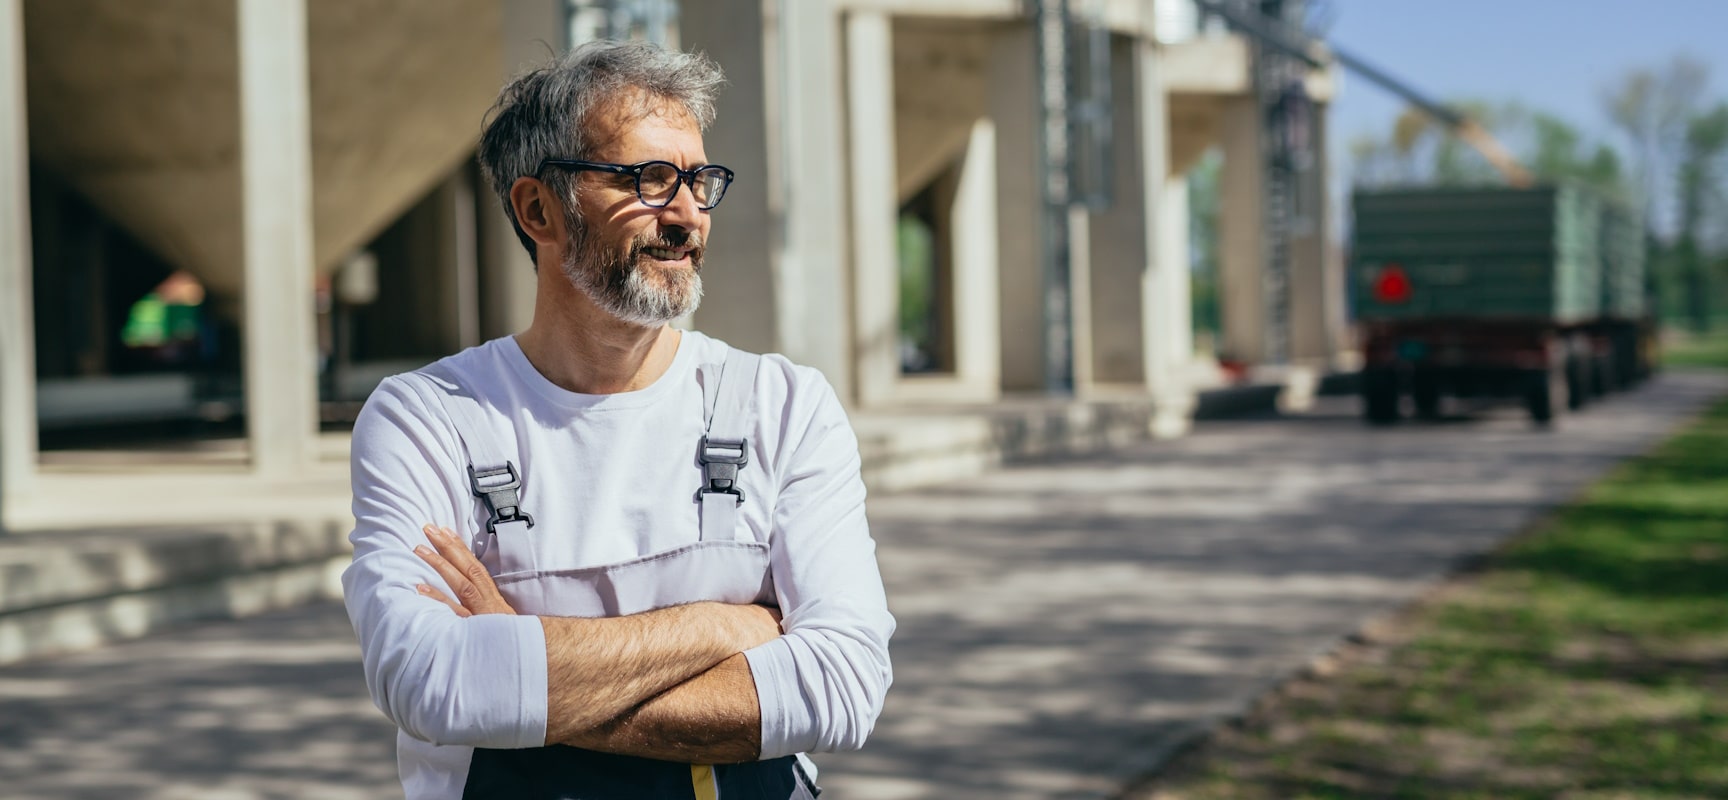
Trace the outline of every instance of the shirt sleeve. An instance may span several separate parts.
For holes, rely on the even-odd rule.
[[[796,753],[852,750],[861,747],[875,724],[893,675],[886,647],[896,625],[889,611],[866,518],[857,440],[831,387],[814,369],[796,368],[792,397],[814,397],[808,404],[789,402],[783,431],[792,445],[781,474],[771,542],[771,565],[786,634],[746,653],[759,697],[762,718],[761,757],[767,759]]]
[[[430,523],[464,531],[473,503],[464,479],[466,459],[441,404],[417,390],[417,378],[401,376],[387,380],[373,393],[355,423],[351,461],[355,528],[351,535],[355,558],[343,575],[345,603],[361,647],[366,680],[373,702],[407,735],[436,744],[508,748],[540,747],[545,741],[547,681],[544,631],[535,616],[485,615],[461,618],[439,601],[420,595],[415,587],[422,582],[454,595],[438,574],[412,551],[415,546],[427,543],[421,526]]]

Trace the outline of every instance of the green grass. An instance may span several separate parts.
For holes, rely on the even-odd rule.
[[[1703,336],[1677,335],[1664,344],[1661,358],[1663,365],[1674,366],[1728,368],[1728,330],[1720,330]]]
[[[1701,420],[1650,455],[1626,465],[1538,530],[1501,550],[1482,573],[1460,580],[1406,615],[1389,642],[1357,649],[1333,675],[1294,682],[1245,725],[1223,731],[1211,743],[1177,762],[1155,785],[1130,793],[1131,797],[1170,800],[1321,798],[1728,798],[1728,402],[1722,402]]]

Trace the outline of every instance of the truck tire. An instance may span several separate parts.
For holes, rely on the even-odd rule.
[[[1363,403],[1364,418],[1369,424],[1386,425],[1396,423],[1400,417],[1398,377],[1396,370],[1383,368],[1364,369],[1361,375],[1361,392]]]
[[[1591,381],[1589,362],[1576,356],[1568,356],[1565,363],[1565,401],[1568,410],[1577,410],[1583,407],[1591,395],[1590,391]]]
[[[1532,421],[1542,427],[1551,424],[1558,402],[1561,398],[1557,397],[1565,388],[1570,380],[1560,380],[1548,370],[1530,372],[1526,374],[1524,395],[1527,409]]]
[[[1411,387],[1415,413],[1418,418],[1430,420],[1439,419],[1441,400],[1441,383],[1437,374],[1431,369],[1416,368],[1411,375]]]
[[[1593,378],[1592,392],[1597,396],[1605,396],[1622,388],[1622,384],[1615,366],[1613,355],[1604,355],[1595,357],[1592,374]]]

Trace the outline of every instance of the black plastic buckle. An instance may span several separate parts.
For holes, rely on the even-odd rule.
[[[495,534],[497,523],[526,522],[528,528],[534,527],[534,519],[520,508],[520,478],[513,465],[507,461],[503,468],[477,471],[471,464],[468,468],[473,493],[484,501],[491,512],[491,517],[487,522],[487,531]],[[500,482],[482,483],[507,475],[509,480]]]
[[[736,497],[739,504],[746,498],[737,483],[738,468],[748,464],[747,439],[715,439],[703,436],[698,459],[703,468],[706,483],[697,493],[698,502],[704,494],[729,494]]]

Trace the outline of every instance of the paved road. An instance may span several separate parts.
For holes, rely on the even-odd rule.
[[[822,782],[841,799],[1106,797],[1182,740],[1229,714],[1363,622],[1412,598],[1460,557],[1489,548],[1626,457],[1644,450],[1728,386],[1728,376],[1669,374],[1639,392],[1598,405],[1549,432],[1535,431],[1513,412],[1384,430],[1363,429],[1348,401],[1328,400],[1314,413],[1291,419],[1210,423],[1185,440],[1137,446],[1105,457],[1009,470],[938,489],[873,498],[871,510],[893,606],[902,623],[894,642],[897,682],[871,746],[861,753],[822,757]],[[9,798],[379,798],[396,796],[389,729],[366,702],[345,618],[338,607],[323,606],[243,621],[208,625],[87,654],[0,670],[0,793]]]

